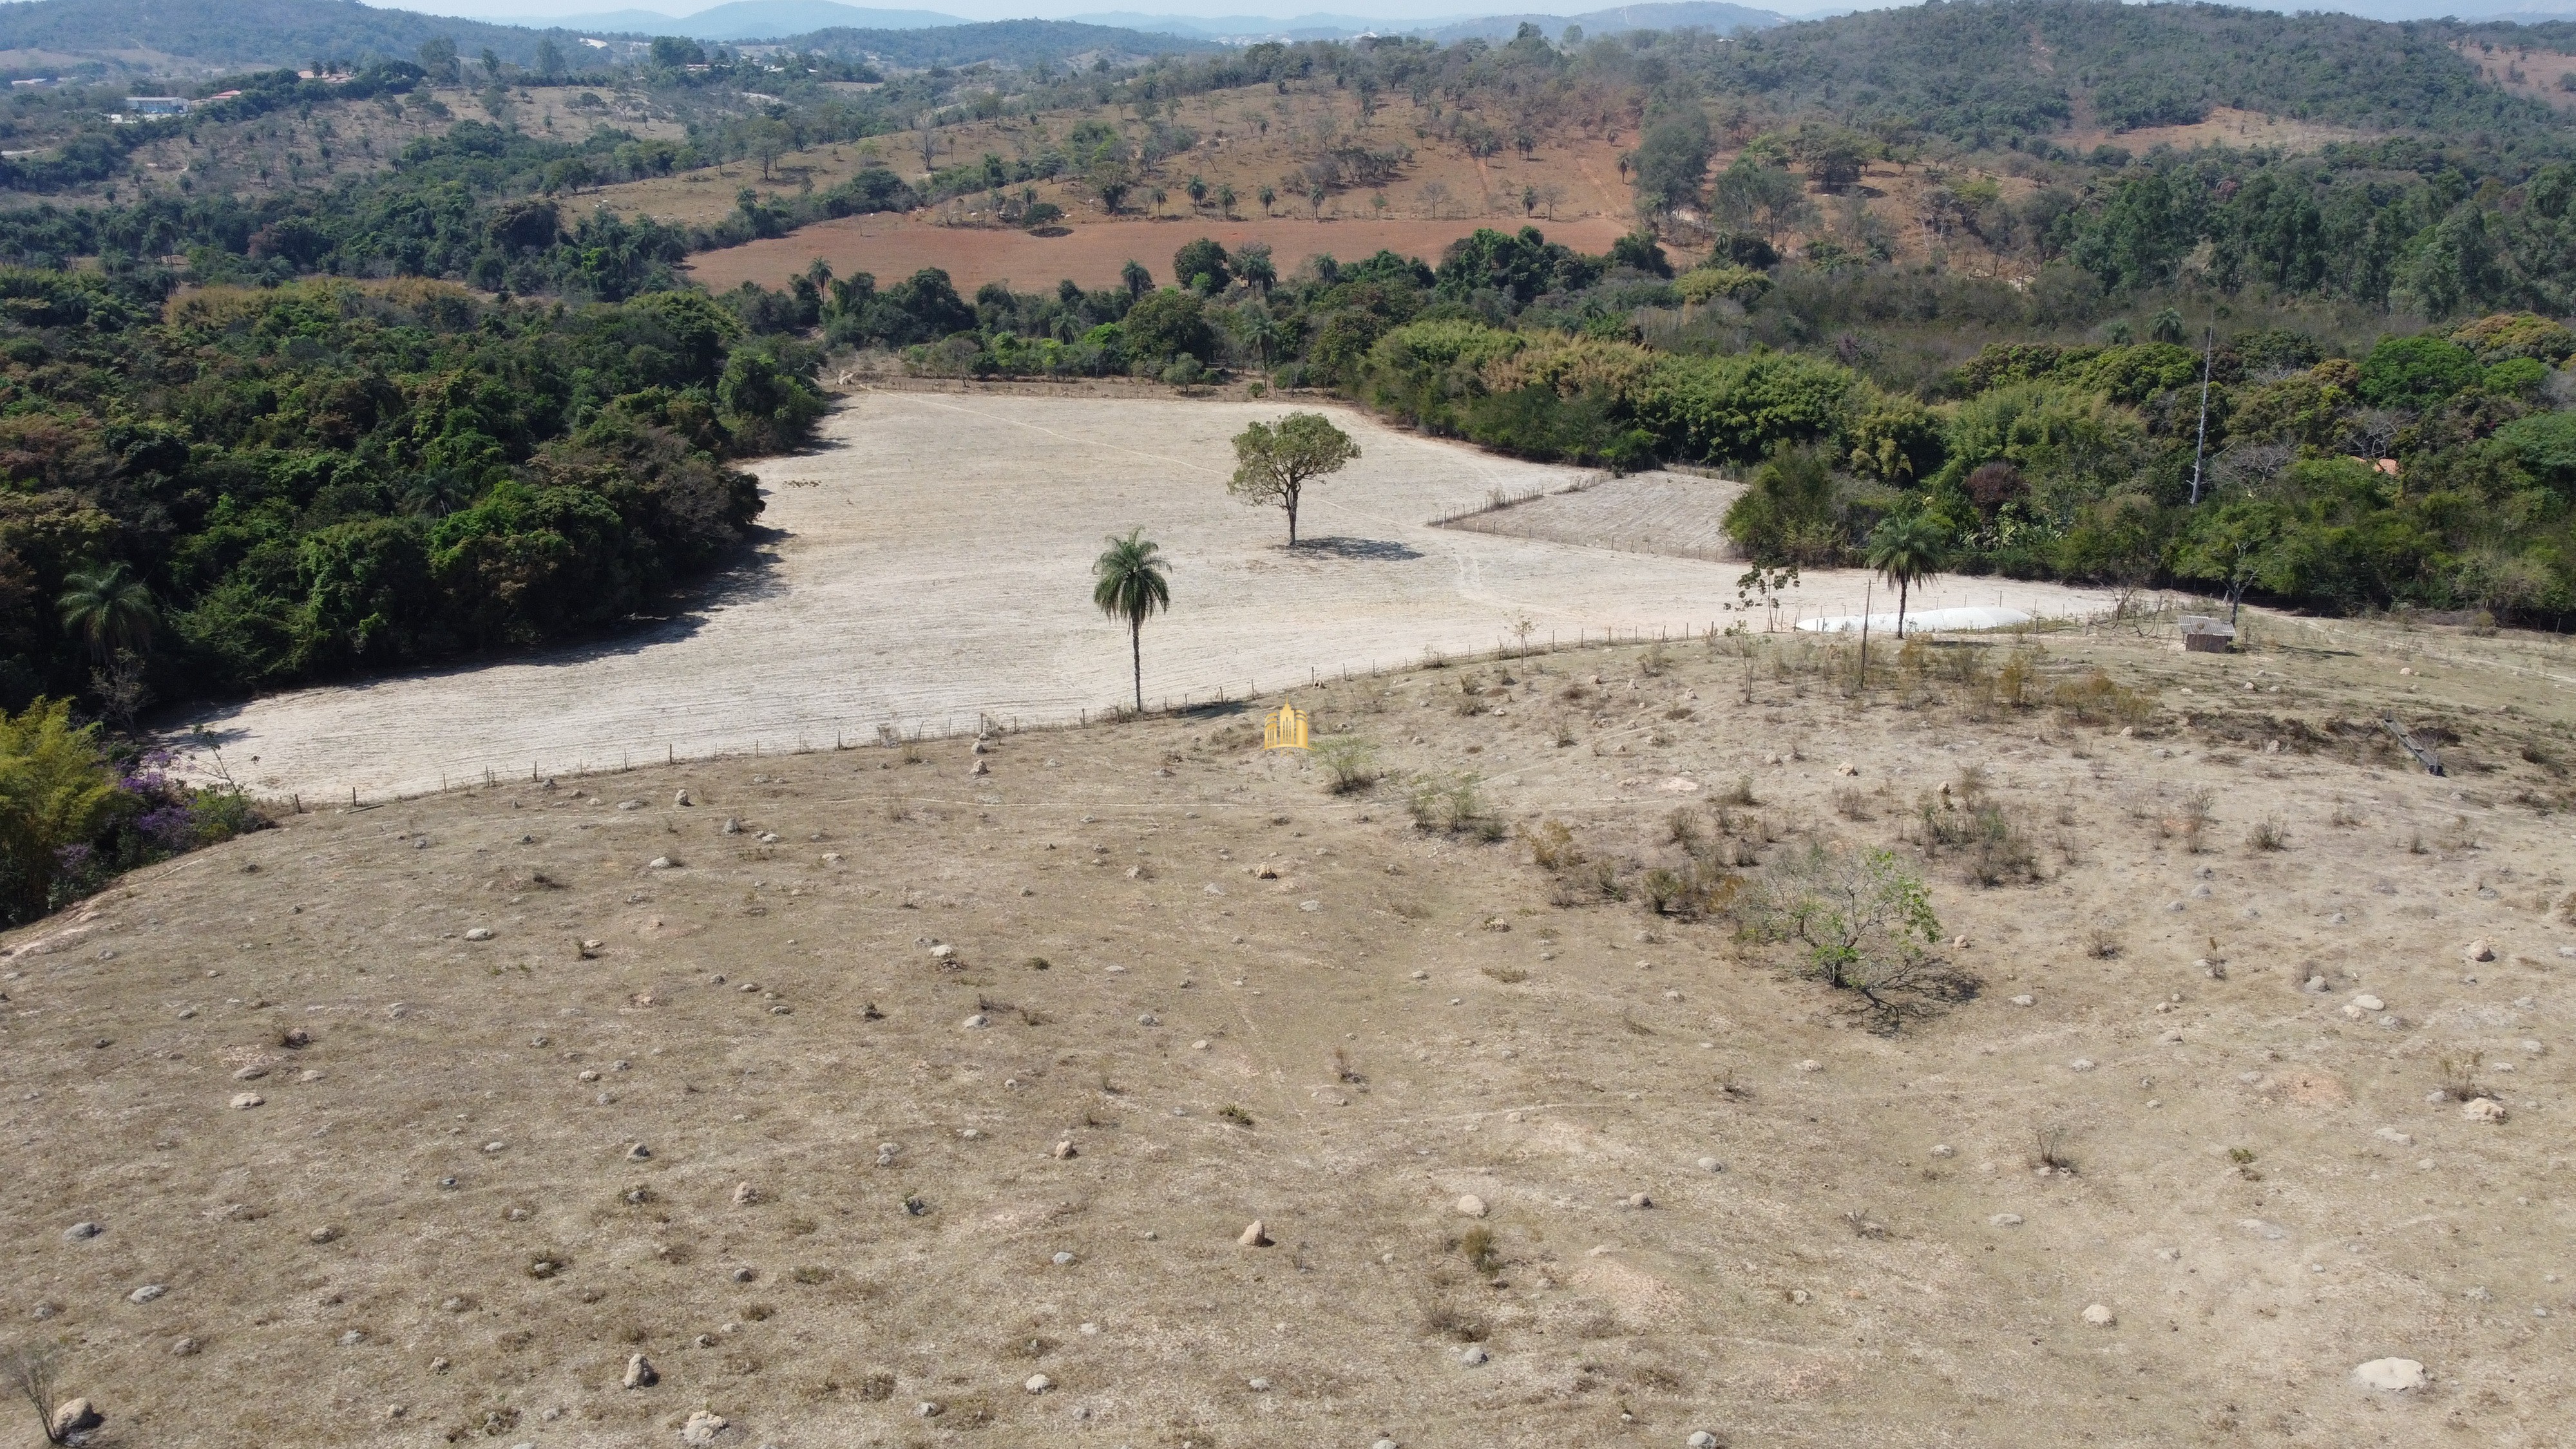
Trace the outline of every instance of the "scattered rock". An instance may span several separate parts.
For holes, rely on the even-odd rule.
[[[1042,1394],[1054,1387],[1053,1382],[1046,1374],[1036,1374],[1029,1377],[1024,1383],[1023,1387],[1026,1392],[1033,1395]]]
[[[2355,1367],[2352,1373],[2353,1380],[2362,1387],[2386,1392],[2403,1393],[2423,1388],[2429,1380],[2421,1362],[2406,1358],[2388,1357],[2366,1362]]]
[[[2366,1013],[2376,1013],[2385,1009],[2385,1002],[2376,995],[2366,993],[2354,996],[2351,1005]]]
[[[942,1405],[936,1402],[928,1401],[922,1401],[916,1405],[915,1414],[919,1417],[926,1419],[937,1417],[942,1411]]]
[[[693,1446],[712,1445],[729,1426],[729,1421],[720,1416],[702,1410],[692,1413],[680,1432],[681,1442]]]
[[[1058,1267],[1070,1267],[1077,1261],[1076,1255],[1069,1251],[1060,1251],[1052,1255],[1051,1262]]]
[[[675,793],[674,806],[682,808],[692,807],[695,803],[691,793],[688,789],[682,788]]]
[[[2090,1058],[2077,1058],[2069,1063],[2069,1070],[2080,1073],[2089,1072],[2095,1069],[2095,1064]]]
[[[104,1417],[87,1398],[73,1398],[59,1404],[55,1409],[50,1425],[51,1436],[58,1441],[65,1436],[96,1428],[104,1422]]]
[[[1459,1350],[1458,1357],[1463,1366],[1474,1367],[1483,1365],[1490,1360],[1490,1355],[1481,1344],[1469,1344]]]
[[[2401,1146],[2411,1146],[2413,1142],[2411,1135],[2394,1127],[2384,1126],[2375,1130],[2375,1136]]]
[[[1796,1063],[1796,1070],[1803,1072],[1815,1072],[1822,1070],[1822,1063],[1813,1059],[1806,1059]]]
[[[650,1159],[654,1155],[649,1147],[644,1144],[637,1143],[630,1146],[624,1156],[629,1160],[638,1161]]]
[[[1633,1209],[1650,1209],[1655,1205],[1649,1194],[1642,1192],[1638,1192],[1625,1199],[1625,1205]]]
[[[1468,1194],[1460,1197],[1455,1204],[1456,1210],[1461,1215],[1476,1218],[1484,1218],[1488,1212],[1488,1205],[1480,1196]]]
[[[256,1092],[242,1092],[232,1095],[229,1104],[232,1110],[248,1110],[264,1105],[265,1098]]]
[[[1255,1219],[1238,1236],[1238,1243],[1245,1246],[1262,1247],[1271,1246],[1273,1240],[1266,1234],[1264,1221]]]
[[[2010,998],[2011,1004],[2020,1007],[2029,1007],[2035,1005],[2035,997],[2027,992]]]
[[[1948,1158],[1954,1155],[1954,1149],[1947,1144],[1936,1144],[1931,1150],[1931,1155],[1936,1158]]]
[[[2105,1305],[2096,1302],[2083,1310],[2082,1319],[2089,1327],[2106,1328],[2116,1325],[2116,1315]]]
[[[982,1029],[991,1026],[990,1018],[981,1012],[967,1017],[960,1025],[966,1029]]]
[[[149,1303],[166,1294],[167,1290],[165,1285],[157,1284],[146,1284],[132,1291],[128,1296],[129,1302],[139,1305]]]
[[[1073,1142],[1068,1140],[1057,1142],[1051,1152],[1052,1157],[1059,1160],[1071,1159],[1078,1155],[1078,1150]]]
[[[667,856],[657,856],[648,862],[647,868],[653,870],[667,870],[675,867],[675,862]]]
[[[63,1235],[67,1240],[76,1242],[83,1241],[99,1236],[103,1230],[96,1222],[84,1221],[73,1224],[65,1230]]]
[[[470,942],[484,942],[492,940],[494,934],[489,928],[477,927],[465,931],[464,939]]]
[[[169,1349],[172,1356],[185,1357],[193,1356],[201,1350],[201,1343],[193,1337],[183,1336],[174,1341]]]
[[[732,1202],[738,1206],[754,1205],[762,1201],[764,1196],[761,1190],[748,1181],[737,1183],[732,1193]]]
[[[2489,1097],[2479,1097],[2462,1104],[2461,1116],[2468,1121],[2495,1124],[2507,1121],[2508,1114],[2504,1104],[2496,1099]]]
[[[650,1387],[658,1383],[659,1377],[658,1373],[647,1357],[639,1352],[630,1355],[621,1381],[624,1388],[631,1390]]]
[[[1990,1226],[1999,1227],[2016,1227],[2022,1225],[2024,1220],[2020,1214],[2005,1212],[1992,1215],[1989,1219]]]
[[[1695,1164],[1700,1171],[1711,1173],[1717,1173],[1723,1171],[1723,1165],[1721,1161],[1713,1157],[1700,1157]]]
[[[934,960],[948,960],[954,958],[956,954],[956,949],[952,944],[944,943],[938,943],[931,947],[929,953]]]
[[[2490,941],[2483,937],[2470,942],[2463,952],[2464,959],[2473,963],[2493,962],[2496,958],[2496,953]]]

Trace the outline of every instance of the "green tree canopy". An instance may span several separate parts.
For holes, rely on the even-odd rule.
[[[1322,414],[1298,412],[1287,415],[1275,426],[1255,422],[1233,439],[1239,463],[1228,490],[1243,503],[1258,506],[1279,504],[1287,514],[1290,547],[1295,547],[1298,510],[1303,488],[1313,480],[1338,472],[1361,455],[1359,445]]]

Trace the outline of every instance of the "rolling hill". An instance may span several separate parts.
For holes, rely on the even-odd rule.
[[[211,68],[302,63],[316,59],[411,58],[425,41],[449,37],[463,54],[474,55],[488,47],[507,63],[532,64],[548,35],[565,47],[575,40],[569,31],[548,31],[371,7],[352,0],[226,0],[221,4],[182,3],[178,0],[29,0],[0,6],[0,52],[31,52],[58,57],[149,60],[160,57]]]

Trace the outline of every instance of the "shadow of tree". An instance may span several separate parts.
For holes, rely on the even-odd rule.
[[[1364,561],[1409,561],[1424,557],[1419,551],[1399,541],[1363,539],[1333,536],[1301,540],[1295,549],[1298,555],[1318,554],[1337,558]]]

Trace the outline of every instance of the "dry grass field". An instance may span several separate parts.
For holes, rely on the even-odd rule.
[[[3,1245],[19,1341],[60,1344],[61,1386],[106,1414],[91,1445],[1003,1445],[1216,1448],[1763,1445],[2557,1445],[2570,1419],[2569,1027],[2568,648],[2553,640],[2262,619],[2238,657],[2175,653],[2169,627],[1928,641],[1855,696],[1851,653],[1784,636],[1565,652],[1297,690],[1330,740],[1368,742],[1383,781],[1336,796],[1324,760],[1263,754],[1251,712],[690,765],[284,815],[281,826],[137,875],[71,913],[0,939],[13,1174]],[[1926,879],[1951,989],[1893,1022],[1724,916],[1811,840],[1891,848]],[[970,673],[995,614],[918,570],[905,604],[940,601],[953,652],[915,667]],[[2450,778],[2421,774],[2374,723],[2386,711],[2442,748]],[[2364,1388],[2352,1370],[2387,1357],[2424,1365],[2413,1392]]]
[[[2576,93],[2561,88],[2560,79],[2576,67],[2576,56],[2552,51],[2488,47],[2466,41],[2453,43],[2453,49],[2479,68],[2489,82],[2514,95],[2537,100],[2563,110],[2576,108]]]
[[[1127,639],[1091,606],[1089,568],[1107,534],[1142,526],[1172,560],[1173,609],[1144,632],[1148,703],[1229,694],[1497,647],[1527,618],[1534,641],[1701,630],[1732,617],[1740,566],[1437,529],[1429,521],[1503,495],[1564,487],[1586,476],[1400,432],[1333,403],[1054,397],[963,391],[862,392],[827,419],[817,448],[753,465],[766,486],[768,542],[697,609],[613,639],[518,660],[271,696],[203,718],[232,774],[257,791],[318,799],[432,789],[449,782],[757,748],[770,749],[973,725],[979,713],[1029,723],[1072,720],[1130,698]],[[1364,447],[1360,462],[1307,493],[1299,549],[1287,551],[1282,514],[1239,505],[1226,494],[1233,433],[1298,406],[1326,408]],[[2103,608],[2104,595],[2046,585],[1951,579],[1916,593],[1925,606],[2005,602],[2043,616]],[[1807,614],[1856,612],[1866,589],[1860,573],[1812,573],[1792,605]],[[1724,485],[1710,483],[1710,509],[1723,509]]]
[[[1539,220],[1604,216],[1625,221],[1633,203],[1617,157],[1637,141],[1633,128],[1558,128],[1536,136],[1527,155],[1512,147],[1480,159],[1434,132],[1432,115],[1403,95],[1384,96],[1368,117],[1352,92],[1301,83],[1284,96],[1263,85],[1215,92],[1174,102],[1168,119],[1197,133],[1196,147],[1163,159],[1125,203],[1122,216],[1152,212],[1149,192],[1156,185],[1168,192],[1159,213],[1189,215],[1188,178],[1198,174],[1211,190],[1200,213],[1222,221],[1213,199],[1217,187],[1234,187],[1237,217],[1263,217],[1258,191],[1266,184],[1280,193],[1272,209],[1280,216],[1309,216],[1300,188],[1284,180],[1328,144],[1354,143],[1375,151],[1411,150],[1398,179],[1381,188],[1340,192],[1325,201],[1323,216],[1372,219],[1523,218],[1523,190],[1537,191],[1545,202]],[[789,190],[808,184],[823,190],[870,166],[885,166],[915,181],[928,175],[916,133],[905,133],[787,152],[765,178],[756,160],[613,186],[583,194],[617,210],[701,225],[733,210],[738,189]],[[1102,121],[1140,139],[1148,128],[1123,106],[949,125],[934,132],[931,163],[939,168],[972,163],[987,152],[1009,159],[1034,156],[1085,121]],[[1095,198],[1065,182],[1039,184],[1039,196],[1063,206],[1075,222],[1107,219]]]
[[[1658,472],[1582,480],[1578,486],[1533,497],[1503,500],[1507,505],[1448,521],[1448,527],[1489,534],[1547,540],[1564,544],[1719,561],[1740,559],[1740,553],[1723,531],[1724,512],[1741,490],[1732,481]]]
[[[2143,156],[2162,146],[2187,151],[2207,145],[2239,149],[2270,148],[2296,153],[2317,151],[2327,144],[2367,139],[2369,133],[2354,129],[2217,105],[2203,121],[2194,124],[2136,128],[2124,131],[2108,131],[2096,125],[2076,127],[2063,142],[2069,148],[2085,152],[2103,144],[2113,145]]]

